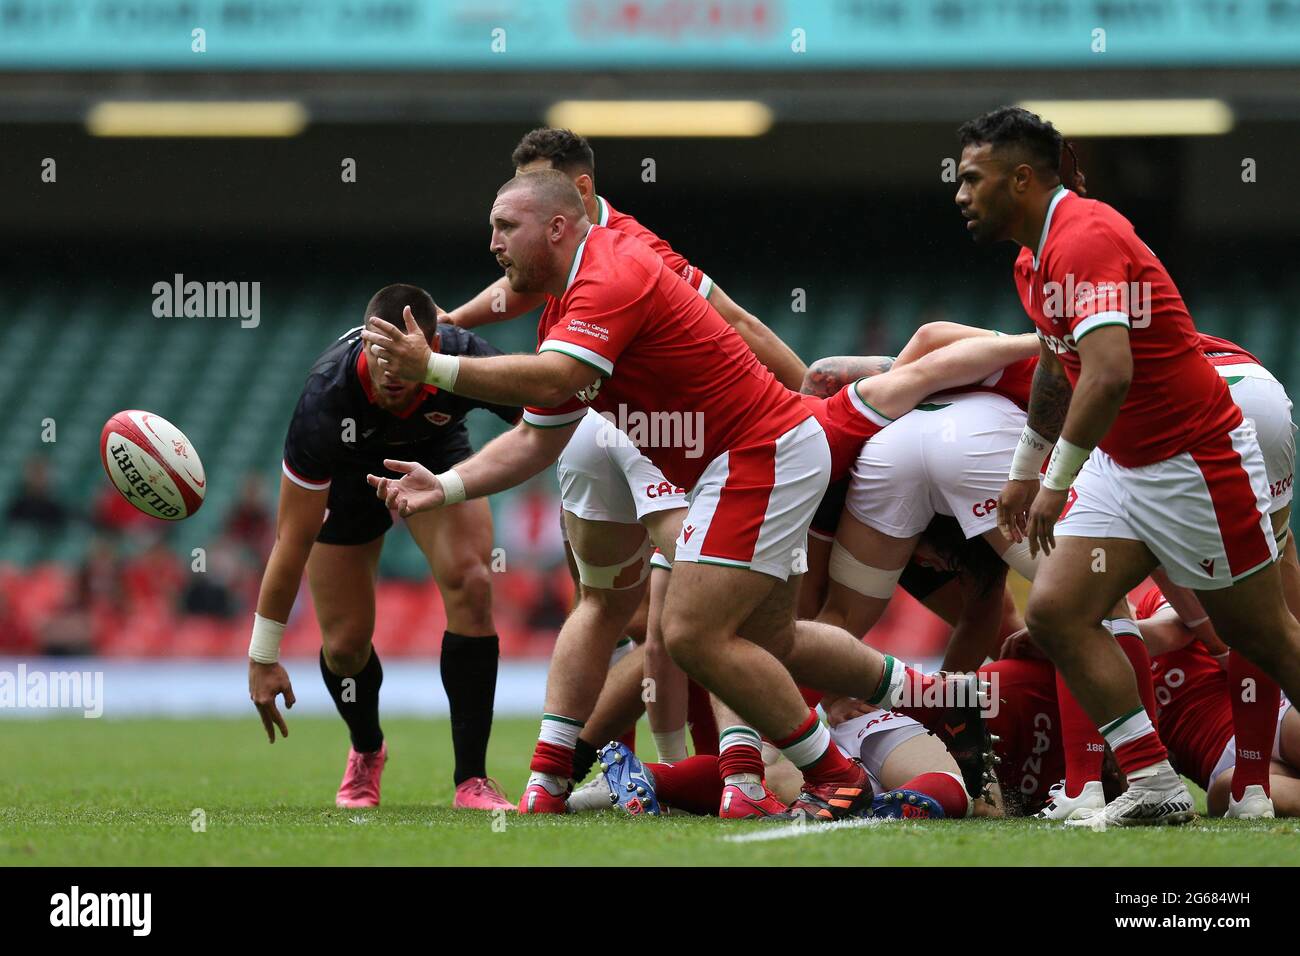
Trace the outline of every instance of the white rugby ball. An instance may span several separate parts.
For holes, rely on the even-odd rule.
[[[171,521],[180,520],[194,514],[202,504],[206,490],[206,476],[197,452],[183,433],[167,420],[150,412],[138,410],[124,410],[111,417],[102,429],[100,445],[101,458],[108,476],[122,496],[139,510],[153,517]]]

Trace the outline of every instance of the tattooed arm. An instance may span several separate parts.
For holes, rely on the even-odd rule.
[[[1064,370],[1056,357],[1043,342],[1040,352],[1040,359],[1033,376],[1028,411],[1028,425],[1049,442],[1055,442],[1059,437],[1070,406],[1072,391]]]
[[[807,369],[800,392],[822,398],[828,398],[838,392],[845,386],[862,378],[882,374],[891,368],[895,360],[887,356],[837,356],[818,359]]]

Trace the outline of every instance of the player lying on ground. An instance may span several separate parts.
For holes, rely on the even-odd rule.
[[[1043,341],[1021,448],[999,501],[999,522],[1045,553],[1031,592],[1026,618],[1035,642],[1047,652],[1112,749],[1130,785],[1117,801],[1068,825],[1103,826],[1189,821],[1194,815],[1186,787],[1170,765],[1159,737],[1142,705],[1129,664],[1100,622],[1126,592],[1161,564],[1173,582],[1195,589],[1218,633],[1293,693],[1300,689],[1300,626],[1284,605],[1270,521],[1265,467],[1253,426],[1243,420],[1224,383],[1200,352],[1196,329],[1169,275],[1126,220],[1111,208],[1066,189],[1058,175],[1064,140],[1049,124],[1019,108],[1002,108],[962,126],[957,202],[977,242],[1013,240],[1023,246],[1014,271],[1021,298]],[[1040,491],[1040,464],[1056,444]]]
[[[372,642],[375,620],[375,575],[385,532],[393,525],[389,512],[366,485],[366,474],[384,470],[383,459],[399,452],[438,470],[450,467],[472,454],[463,417],[473,408],[484,408],[513,424],[521,413],[517,406],[475,400],[403,381],[371,360],[362,346],[359,326],[343,335],[313,364],[286,435],[275,542],[263,576],[249,653],[249,690],[271,742],[289,729],[275,702],[280,693],[291,708],[294,696],[288,674],[278,662],[279,646],[305,567],[322,636],[320,673],[349,731],[351,747],[336,803],[349,807],[377,806],[387,751],[378,715],[382,668]],[[442,680],[451,708],[456,806],[486,810],[511,805],[486,775],[485,761],[492,720],[499,645],[492,619],[489,564],[493,527],[486,501],[472,501],[434,513],[407,516],[406,527],[426,557],[446,608],[447,622],[440,653]],[[391,285],[374,294],[363,316],[410,317],[418,334],[446,354],[484,356],[501,354],[478,336],[446,325],[437,328],[436,307],[427,292],[414,286]]]
[[[1231,666],[1213,656],[1184,624],[1158,587],[1151,587],[1140,600],[1135,612],[1152,656],[1158,724],[1175,766],[1205,789],[1209,814],[1239,818],[1270,818],[1276,816],[1300,816],[1300,717],[1287,699],[1270,696],[1261,687],[1235,684]]]
[[[997,784],[991,789],[992,801],[970,801],[950,755],[922,724],[903,714],[880,710],[857,699],[837,698],[825,702],[834,740],[841,751],[862,761],[877,788],[872,812],[877,816],[926,818],[1033,814],[1044,806],[1056,781],[1064,774],[1065,762],[1060,733],[1054,668],[1044,659],[1006,659],[983,665],[977,674],[994,690],[997,703],[986,720],[995,740]],[[574,809],[587,810],[617,805],[632,813],[656,811],[663,805],[693,813],[705,813],[718,787],[712,780],[711,758],[693,757],[674,765],[642,764],[616,742],[602,752],[603,777],[573,794]],[[1123,780],[1112,762],[1104,779],[1106,793],[1113,797],[1123,791]]]
[[[600,411],[673,421],[684,438],[687,420],[708,422],[699,440],[642,448],[671,482],[696,492],[680,537],[665,610],[665,642],[675,660],[784,750],[810,781],[793,811],[833,819],[864,810],[866,775],[829,746],[829,735],[803,702],[783,663],[808,684],[831,687],[843,693],[871,693],[882,683],[900,691],[908,673],[886,674],[883,659],[840,630],[794,623],[790,557],[803,545],[809,520],[830,475],[833,446],[844,440],[830,418],[838,411],[869,421],[861,394],[847,389],[846,409],[819,409],[831,429],[829,435],[808,405],[774,381],[712,309],[643,243],[588,223],[577,192],[564,174],[542,171],[518,176],[502,189],[493,208],[493,248],[516,290],[551,294],[539,328],[539,355],[473,360],[437,356],[419,337],[383,322],[366,331],[367,343],[402,376],[496,401],[522,399],[538,403],[524,416],[530,427],[511,430],[461,468],[436,476],[415,464],[396,464],[407,475],[397,483],[375,476],[377,493],[406,513],[514,486],[555,460],[589,402]],[[553,764],[544,774],[549,793],[563,793],[572,767],[572,738],[563,730],[538,751]],[[986,740],[976,719],[962,721],[972,732],[971,750],[982,753]],[[676,387],[667,395],[659,385],[669,379]]]

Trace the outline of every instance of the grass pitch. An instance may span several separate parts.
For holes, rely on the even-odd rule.
[[[391,756],[384,778],[383,807],[365,811],[337,810],[332,803],[347,751],[346,733],[338,719],[289,717],[291,736],[269,747],[252,713],[247,720],[84,720],[4,721],[0,729],[0,865],[122,866],[127,865],[814,865],[1236,866],[1295,865],[1300,858],[1300,820],[1236,822],[1200,820],[1190,826],[1095,833],[1071,831],[1027,820],[899,822],[829,828],[780,826],[679,816],[655,820],[605,813],[562,818],[505,816],[451,810],[451,746],[446,721],[385,720]],[[489,770],[517,799],[535,738],[536,720],[498,720],[494,733]]]

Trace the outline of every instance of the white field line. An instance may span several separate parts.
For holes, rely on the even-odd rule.
[[[883,819],[869,818],[854,818],[826,824],[810,823],[801,824],[795,823],[777,827],[757,824],[764,829],[758,829],[751,832],[720,837],[725,841],[738,843],[763,842],[831,832],[837,830],[874,827],[883,823]]]

